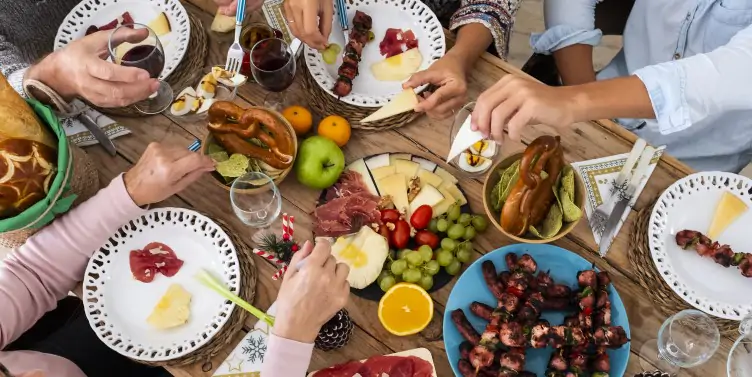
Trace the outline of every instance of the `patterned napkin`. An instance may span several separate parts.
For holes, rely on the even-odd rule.
[[[287,43],[291,42],[293,38],[291,33],[287,26],[287,22],[284,16],[283,9],[283,4],[284,0],[266,0],[262,8],[265,17],[268,24],[273,28],[279,30],[283,33],[284,39]]]
[[[270,328],[264,321],[258,321],[254,327],[243,339],[229,355],[214,373],[212,377],[260,377],[261,368],[267,347],[268,339]],[[276,310],[274,303],[266,313],[273,315]]]
[[[572,163],[573,168],[577,170],[584,182],[585,189],[587,193],[585,208],[588,219],[590,219],[594,210],[613,194],[613,184],[625,163],[630,153],[616,155],[597,159]],[[629,204],[630,208],[634,205],[648,181],[665,149],[665,145],[657,148],[647,173],[647,179],[643,179],[635,194]],[[615,235],[619,232],[630,211],[625,212],[615,230]],[[600,244],[601,234],[592,229],[596,244]]]
[[[62,124],[70,142],[80,147],[85,146],[94,145],[98,143],[96,139],[86,127],[86,126],[74,117],[72,118],[65,118],[60,120]],[[89,108],[83,111],[83,112],[96,122],[109,138],[112,139],[125,135],[130,134],[130,130],[120,125],[110,118],[95,110]],[[87,106],[80,101],[76,100],[72,104],[75,109],[82,109]]]

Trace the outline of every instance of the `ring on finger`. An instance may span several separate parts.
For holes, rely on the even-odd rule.
[[[287,20],[288,24],[294,23],[294,20],[288,20],[290,19]]]

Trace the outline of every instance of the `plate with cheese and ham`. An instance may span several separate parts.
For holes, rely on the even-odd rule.
[[[389,260],[396,259],[396,253],[401,250],[416,249],[421,245],[433,243],[432,248],[438,250],[439,233],[434,234],[427,230],[417,230],[411,225],[411,214],[424,205],[431,208],[431,218],[437,218],[447,213],[452,205],[458,205],[463,213],[469,212],[466,196],[458,184],[458,180],[446,170],[428,159],[406,153],[385,153],[362,158],[351,162],[334,185],[322,192],[314,212],[314,235],[329,238],[333,246],[333,254],[338,261],[346,263],[350,266],[349,282],[354,294],[367,299],[377,301],[385,294],[377,281]],[[427,291],[432,292],[446,285],[454,277],[442,269],[433,277],[433,286]],[[390,211],[401,219],[389,225],[385,220],[385,213]]]
[[[179,0],[155,0],[133,1],[103,0],[84,0],[71,10],[59,27],[54,44],[54,50],[59,50],[71,42],[96,32],[112,30],[122,25],[136,23],[146,25],[154,31],[163,46],[165,57],[165,64],[159,79],[164,79],[170,75],[182,60],[187,50],[190,37],[190,23],[187,12]]]
[[[752,311],[752,303],[744,292],[752,292],[752,241],[748,235],[752,226],[752,180],[736,174],[720,172],[702,172],[690,175],[676,182],[663,192],[654,206],[649,223],[649,240],[652,257],[660,276],[673,291],[690,305],[711,315],[732,320],[739,320]]]
[[[161,208],[152,210],[128,222],[94,253],[88,264],[83,281],[83,300],[87,302],[86,315],[90,325],[101,341],[117,352],[132,359],[150,362],[171,360],[194,352],[208,342],[221,330],[233,311],[235,305],[203,286],[194,276],[200,269],[205,269],[237,295],[240,287],[240,273],[236,251],[228,235],[212,220],[196,212],[180,208]]]

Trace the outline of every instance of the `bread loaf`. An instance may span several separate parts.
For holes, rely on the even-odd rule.
[[[49,129],[40,122],[32,108],[25,101],[10,85],[4,76],[0,75],[0,219],[15,216],[45,197],[48,192],[57,168],[57,139]]]

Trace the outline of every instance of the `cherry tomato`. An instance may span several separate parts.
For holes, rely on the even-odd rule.
[[[381,221],[384,223],[396,223],[400,218],[400,212],[395,209],[383,209],[385,210],[381,210]]]
[[[406,248],[410,239],[410,225],[404,220],[399,219],[394,223],[395,227],[393,231],[390,232],[390,238],[391,244],[395,249],[400,250]]]
[[[414,237],[416,243],[420,246],[427,245],[434,249],[438,248],[440,241],[439,237],[435,234],[427,230],[419,230]]]
[[[410,225],[417,230],[422,230],[427,228],[429,223],[431,220],[433,213],[432,207],[428,205],[421,205],[415,210],[411,216],[410,221]]]

